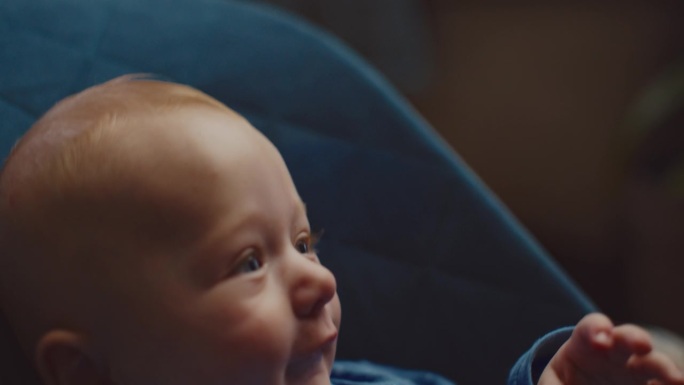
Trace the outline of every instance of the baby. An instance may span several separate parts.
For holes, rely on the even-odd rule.
[[[276,385],[354,383],[354,364],[332,370],[341,314],[334,275],[319,263],[305,207],[276,148],[243,118],[207,95],[186,86],[132,77],[123,77],[89,89],[60,102],[43,116],[14,148],[0,176],[0,306],[45,385],[88,384],[147,385]],[[572,331],[561,331],[542,341],[518,363],[511,376],[511,383],[527,384],[537,380],[530,370],[549,345],[548,339],[565,340],[540,373],[538,384],[684,384],[684,377],[667,356],[652,350],[649,334],[634,325],[615,326],[603,315],[593,314],[584,318]],[[421,376],[415,383],[447,383],[439,377]],[[378,374],[392,371],[378,367]]]

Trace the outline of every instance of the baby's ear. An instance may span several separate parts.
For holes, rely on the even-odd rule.
[[[62,330],[53,330],[43,335],[38,344],[36,350],[36,367],[44,385],[102,385],[110,383],[106,378],[90,353],[87,342],[80,334],[74,332]]]

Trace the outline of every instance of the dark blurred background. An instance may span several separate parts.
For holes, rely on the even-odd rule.
[[[684,146],[684,2],[635,0],[525,1],[482,0],[474,1],[431,0],[262,0],[291,10],[338,36],[378,67],[479,175],[604,311],[618,321],[661,326],[684,335]]]

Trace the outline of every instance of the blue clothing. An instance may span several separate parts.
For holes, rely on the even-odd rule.
[[[332,385],[455,385],[449,380],[436,374],[423,371],[405,370],[371,363],[363,361],[358,362],[338,361],[334,364],[331,376]],[[536,342],[518,361],[511,370],[507,385],[532,385],[536,383],[541,373],[551,358],[560,347],[570,336],[573,328],[569,327],[551,332]]]
[[[348,361],[337,361],[334,365],[331,374],[331,381],[332,385],[452,385],[454,384],[450,381],[432,372],[400,369],[376,364],[365,361],[354,362]]]

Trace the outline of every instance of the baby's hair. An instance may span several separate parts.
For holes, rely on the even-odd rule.
[[[59,169],[50,169],[53,178],[57,178],[64,173],[68,174],[75,157],[100,140],[111,139],[115,128],[142,117],[155,116],[182,108],[201,107],[208,107],[228,110],[224,105],[207,95],[191,87],[156,80],[145,74],[133,74],[121,76],[99,85],[95,86],[62,100],[41,117],[15,145],[7,159],[0,175],[0,211],[7,194],[7,184],[12,184],[20,174],[14,172],[21,171],[22,167],[10,167],[19,153],[30,154],[33,165],[46,164],[56,165]],[[116,131],[116,135],[121,135],[121,131]]]
[[[71,216],[60,196],[65,190],[71,193],[97,186],[99,182],[108,178],[115,180],[122,163],[135,165],[135,151],[127,152],[121,148],[137,148],[135,132],[144,125],[158,125],[160,130],[166,128],[159,118],[174,111],[190,108],[219,110],[238,116],[218,101],[203,93],[190,87],[153,79],[146,75],[137,74],[122,76],[83,91],[60,101],[40,118],[15,145],[0,171],[0,282],[0,311],[12,310],[15,314],[6,314],[13,326],[21,325],[28,336],[22,341],[25,348],[33,344],[37,335],[45,326],[37,322],[32,324],[31,318],[39,318],[40,311],[19,300],[18,296],[36,294],[35,283],[54,274],[48,269],[60,266],[61,262],[42,263],[49,260],[48,254],[57,248],[39,235],[62,231],[58,222],[52,228],[43,222],[49,222],[50,215],[40,206],[47,199],[50,205]],[[25,217],[42,218],[36,223],[28,223]],[[60,240],[57,235],[48,235],[44,238]],[[52,217],[59,218],[59,214],[52,213]]]

